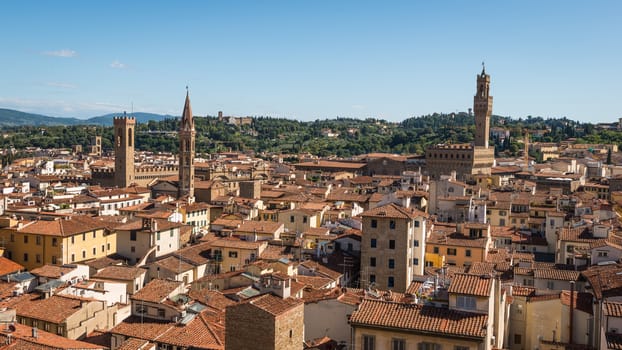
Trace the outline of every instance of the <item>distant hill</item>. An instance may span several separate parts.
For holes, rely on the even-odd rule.
[[[72,125],[79,124],[80,119],[74,118],[69,118],[53,117],[29,113],[8,109],[0,109],[0,126],[13,126],[32,125],[37,126],[44,125],[48,126],[61,125]]]
[[[112,125],[113,117],[123,115],[121,114],[109,114],[83,119],[63,117],[53,117],[37,114],[30,113],[9,109],[4,109],[0,108],[0,127],[21,126],[51,126],[74,125],[97,125],[108,126]],[[137,112],[132,114],[136,119],[138,123],[145,123],[151,120],[158,121],[177,117],[169,115],[164,115],[149,113]]]
[[[161,121],[166,119],[177,118],[177,116],[165,115],[151,113],[137,112],[130,115],[134,117],[138,123],[145,123],[151,120],[156,121]],[[114,113],[90,118],[82,121],[92,125],[102,125],[107,126],[112,125],[114,116],[115,118],[123,115],[118,113]]]

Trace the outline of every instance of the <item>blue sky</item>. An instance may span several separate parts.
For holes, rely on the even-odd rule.
[[[295,1],[3,1],[0,5],[1,54],[0,107],[57,116],[89,117],[111,112],[140,111],[180,115],[188,84],[195,115],[215,115],[220,109],[227,115],[267,115],[308,120],[338,117],[377,117],[393,121],[435,112],[466,111],[472,104],[476,76],[483,60],[490,75],[495,114],[517,117],[527,116],[562,117],[592,122],[613,121],[622,116],[619,102],[622,98],[622,1],[449,1]]]

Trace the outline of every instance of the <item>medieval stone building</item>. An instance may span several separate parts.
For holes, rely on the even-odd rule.
[[[467,180],[478,174],[490,174],[494,161],[494,147],[489,147],[490,118],[492,111],[493,98],[489,95],[490,83],[490,75],[486,74],[484,67],[481,73],[477,77],[477,91],[474,97],[475,127],[476,125],[474,144],[442,144],[429,147],[426,151],[426,167],[428,175],[433,179],[439,179],[441,175],[449,175],[455,170],[457,180]]]

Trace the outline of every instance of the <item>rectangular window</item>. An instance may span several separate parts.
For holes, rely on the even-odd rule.
[[[28,262],[28,253],[24,253],[23,257],[23,261],[26,262]]]
[[[465,256],[467,257],[471,257],[471,251],[470,249],[466,249],[465,252]]]
[[[238,255],[237,251],[229,251],[228,256],[231,258],[237,258],[238,256]]]
[[[406,343],[405,339],[395,339],[395,338],[391,340],[391,350],[405,350],[406,348]]]
[[[375,336],[369,335],[363,335],[363,349],[361,350],[376,350],[375,345]]]
[[[395,220],[390,220],[389,224],[389,228],[393,230],[396,228],[396,224]]]
[[[162,317],[161,318],[165,317],[165,310],[161,308],[159,308],[158,311],[158,317]]]
[[[419,247],[419,240],[414,240],[414,247]]]
[[[86,233],[83,233],[82,236],[84,242],[86,239]]]
[[[40,254],[36,254],[36,261],[37,263],[41,263],[41,256]]]
[[[72,253],[71,256],[71,262],[75,262],[75,254]]]
[[[158,231],[156,235],[156,239],[159,240],[161,239],[161,235],[159,231]]]
[[[135,246],[131,246],[131,247],[130,249],[133,254],[135,251]]]
[[[82,258],[85,259],[86,257],[86,252],[84,249],[82,252]]]
[[[96,238],[96,231],[93,231],[93,238]]]
[[[374,257],[370,257],[370,265],[371,267],[375,267],[376,265],[376,258]]]
[[[475,310],[476,308],[476,301],[475,297],[470,296],[458,295],[456,301],[456,306],[459,308],[471,310]]]
[[[393,288],[394,286],[394,278],[393,276],[389,276],[388,279],[387,284],[388,288]]]
[[[295,222],[295,218],[292,214],[290,217],[290,223],[294,223]]]
[[[41,236],[39,236],[37,235],[35,239],[36,239],[36,245],[41,245],[41,240],[42,242]]]
[[[370,242],[370,247],[372,248],[376,248],[377,246],[377,240],[374,238],[372,238]]]
[[[450,255],[455,256],[456,254],[456,249],[454,248],[447,248],[447,255]]]
[[[394,269],[395,267],[395,260],[393,259],[389,259],[388,262],[388,268],[390,269]]]
[[[515,334],[514,337],[514,344],[516,345],[520,345],[522,342],[521,335],[519,334]]]
[[[303,224],[306,224],[308,220],[308,217],[307,216],[303,216]]]
[[[130,231],[130,240],[132,241],[136,241],[137,239],[137,235],[136,231]]]
[[[107,250],[110,250],[110,243],[107,243]]]
[[[547,281],[547,289],[554,289],[555,286],[553,281]]]
[[[419,263],[419,259],[417,258],[413,258],[413,263],[414,265],[418,265]]]
[[[174,235],[174,234],[173,230],[170,230],[170,237],[173,237]]]
[[[28,236],[26,235],[24,235],[24,243],[27,244],[28,242]]]
[[[105,245],[101,245],[101,249],[102,253],[105,252]]]
[[[419,343],[418,350],[440,350],[441,348],[440,344],[425,342],[421,342],[423,343]]]
[[[371,222],[371,228],[377,228],[377,221],[376,219],[372,219]]]
[[[74,244],[75,240],[75,237],[73,236],[71,236],[71,244]]]
[[[414,227],[416,228],[420,227],[420,222],[417,220],[415,220],[414,223]]]
[[[389,249],[395,249],[395,240],[389,240]]]
[[[377,282],[376,281],[376,276],[374,274],[370,274],[372,275],[369,275],[369,280],[370,284],[373,283]]]
[[[96,247],[93,247],[92,249],[93,255],[96,255],[97,249],[96,251]]]
[[[57,245],[58,247],[58,239],[56,238],[52,238],[52,246],[56,247]]]

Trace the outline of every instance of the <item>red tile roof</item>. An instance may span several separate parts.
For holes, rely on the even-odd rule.
[[[139,291],[132,296],[131,299],[136,300],[140,300],[150,302],[158,303],[163,301],[178,289],[184,282],[178,281],[173,281],[161,279],[154,279]]]
[[[386,217],[393,218],[410,219],[414,219],[421,216],[427,217],[427,214],[416,209],[411,209],[399,206],[393,203],[385,205],[366,211],[361,214],[362,217]]]
[[[448,291],[450,293],[471,295],[480,296],[490,296],[493,283],[493,279],[488,276],[483,276],[467,274],[455,274],[451,281]]]
[[[5,275],[23,270],[24,270],[24,266],[23,266],[11,260],[0,256],[0,276],[4,276]]]
[[[419,332],[434,333],[449,336],[462,336],[478,338],[485,338],[488,319],[488,315],[453,310],[424,305],[399,303],[387,301],[366,299],[359,306],[358,310],[354,311],[349,322],[354,326],[391,328],[411,332]]]

